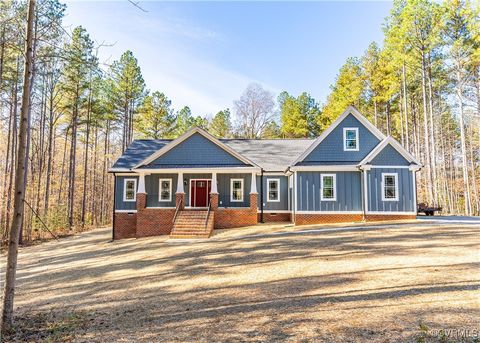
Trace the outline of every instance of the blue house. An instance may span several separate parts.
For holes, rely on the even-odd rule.
[[[195,128],[174,140],[135,140],[110,169],[115,179],[115,195],[113,233],[114,239],[169,234],[173,237],[208,237],[215,228],[229,228],[255,225],[259,222],[292,222],[297,225],[378,220],[388,220],[416,218],[416,173],[422,165],[394,139],[383,134],[353,107],[349,107],[337,120],[316,139],[217,139],[201,129]]]

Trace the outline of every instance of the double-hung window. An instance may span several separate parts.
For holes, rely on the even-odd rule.
[[[267,201],[270,202],[280,202],[280,194],[279,190],[280,186],[280,179],[268,179],[267,184],[267,194],[268,196]]]
[[[159,179],[159,202],[171,202],[172,198],[172,179]]]
[[[131,202],[136,201],[137,181],[137,179],[129,178],[131,179],[124,179],[123,200],[125,202]]]
[[[321,200],[324,201],[336,201],[336,175],[334,174],[321,174]]]
[[[358,128],[344,128],[343,130],[344,146],[344,151],[359,151],[359,145]]]
[[[243,194],[244,192],[243,183],[244,179],[231,179],[230,190],[230,201],[233,202],[243,202],[243,198],[244,198]]]
[[[396,173],[382,173],[382,201],[398,201],[398,174]]]

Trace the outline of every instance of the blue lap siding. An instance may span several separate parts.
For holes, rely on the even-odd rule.
[[[137,188],[138,186],[138,177],[136,176],[116,176],[116,180],[115,203],[115,209],[118,210],[136,210],[136,201],[123,201],[124,191],[124,180],[127,179],[133,179],[137,180]]]
[[[361,172],[332,172],[297,172],[297,211],[362,211]],[[321,181],[320,174],[336,174],[336,201],[321,201]]]
[[[296,165],[318,165],[341,164],[354,164],[360,162],[379,143],[379,139],[368,130],[360,121],[350,114],[302,161]],[[343,128],[358,128],[358,141],[359,151],[344,151]]]
[[[175,207],[175,196],[177,184],[177,174],[154,174],[145,176],[145,185],[147,196],[147,207]],[[159,201],[159,179],[171,179],[172,187],[171,201],[167,202],[163,201]]]
[[[219,207],[249,207],[250,205],[249,196],[250,192],[251,180],[251,174],[217,174],[218,187],[219,197]],[[231,199],[231,188],[230,190],[231,183],[231,179],[243,179],[243,202],[233,202],[229,199]]]
[[[263,197],[264,211],[273,211],[280,210],[284,211],[289,209],[288,179],[288,177],[281,175],[264,175],[263,180]],[[268,179],[279,179],[280,183],[279,187],[280,197],[280,201],[276,202],[268,201]],[[259,194],[258,203],[258,208],[260,208],[260,185],[261,179],[259,175],[257,178],[257,190]]]
[[[413,181],[413,172],[406,168],[373,168],[367,172],[368,193],[368,212],[411,212],[415,211]],[[382,173],[398,173],[398,201],[382,201]]]
[[[153,161],[144,167],[149,168],[166,168],[170,167],[175,168],[179,166],[187,166],[191,165],[196,167],[200,167],[204,166],[208,167],[213,166],[248,166],[237,158],[209,140],[200,134],[196,133],[174,147],[163,155]]]
[[[411,164],[394,148],[388,143],[378,154],[371,162],[372,165],[387,166],[407,166]]]

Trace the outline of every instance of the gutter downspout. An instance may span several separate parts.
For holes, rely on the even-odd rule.
[[[117,182],[115,173],[113,173],[114,179],[113,201],[112,214],[112,243],[115,239],[115,216],[116,198],[116,184]]]
[[[260,211],[261,209],[260,222],[263,223],[264,223],[264,213],[263,198],[264,200],[263,193],[263,175],[264,171],[262,167],[261,171],[260,194]]]

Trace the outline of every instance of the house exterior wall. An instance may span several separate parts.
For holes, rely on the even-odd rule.
[[[196,133],[167,152],[146,166],[148,168],[171,168],[187,166],[205,166],[209,167],[220,166],[246,166],[246,164],[229,153],[200,134]]]
[[[217,174],[218,189],[219,195],[219,207],[235,208],[242,207],[250,207],[250,200],[249,196],[251,187],[251,174],[243,174]],[[231,179],[243,179],[243,189],[244,187],[243,202],[232,202],[230,199]],[[257,191],[259,188],[257,184]]]
[[[127,176],[117,175],[116,177],[115,204],[115,209],[124,211],[128,210],[132,210],[132,211],[136,210],[136,202],[134,201],[123,201],[124,189],[124,180],[127,179],[136,179],[137,181],[137,188],[138,186],[138,177],[136,176]]]
[[[361,172],[335,172],[331,171],[321,172],[316,171],[314,172],[297,172],[297,211],[318,211],[333,212],[344,211],[348,212],[357,211],[362,211]],[[321,201],[321,174],[336,174],[336,201]]]
[[[175,196],[177,185],[177,174],[153,174],[145,176],[145,187],[147,194],[147,199],[146,206],[151,208],[154,207],[175,207]],[[172,188],[171,201],[167,202],[163,201],[159,201],[159,193],[160,189],[159,180],[162,179],[171,179],[172,184]]]
[[[321,165],[336,164],[334,165],[345,164],[350,165],[361,161],[372,149],[380,143],[379,139],[350,113],[342,122],[302,161],[296,164],[299,165]],[[359,151],[344,151],[343,129],[348,127],[349,128],[358,128],[358,133]]]
[[[414,200],[413,172],[406,168],[373,168],[367,172],[368,196],[368,212],[385,212],[386,215],[389,212],[415,212],[416,210]],[[382,173],[398,173],[398,201],[382,201]]]
[[[392,166],[409,166],[410,164],[398,151],[389,144],[388,143],[378,154],[371,162],[372,165],[376,165],[385,166],[385,165]]]
[[[287,176],[281,175],[263,175],[263,207],[264,211],[285,211],[290,209],[289,204],[289,185],[289,181]],[[280,183],[279,187],[280,197],[280,202],[274,202],[268,201],[268,179],[279,179]],[[261,182],[261,177],[257,175],[257,189],[260,196]],[[258,203],[258,207],[260,210],[261,200],[259,196]]]

